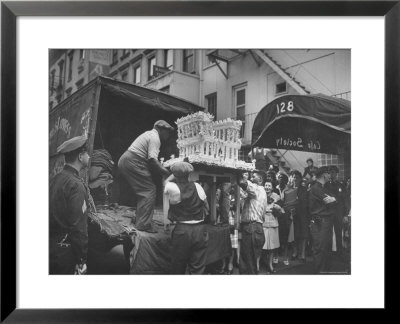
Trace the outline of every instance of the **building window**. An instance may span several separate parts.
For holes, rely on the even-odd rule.
[[[54,91],[55,79],[55,72],[57,71],[53,70],[51,71],[50,86],[50,95],[52,95]]]
[[[189,49],[187,50],[183,50],[183,71],[189,73],[195,73],[195,72],[194,65],[195,67],[194,60],[194,51],[193,49]]]
[[[127,49],[122,49],[121,52],[122,52],[121,55],[121,59],[122,59],[126,58],[129,54],[129,50]]]
[[[236,119],[242,121],[242,125],[241,132],[240,136],[243,138],[244,137],[245,123],[245,116],[246,96],[246,88],[243,86],[238,87],[234,88],[234,107],[236,114]]]
[[[139,65],[135,67],[134,68],[134,82],[135,84],[139,84],[141,81],[141,66]]]
[[[286,82],[283,82],[276,84],[275,93],[276,95],[280,94],[287,93],[287,84]]]
[[[79,62],[77,70],[78,70],[78,73],[81,73],[84,69],[84,64],[85,50],[81,49],[80,51],[79,49]]]
[[[170,93],[170,86],[166,86],[162,88],[159,90],[166,93]]]
[[[207,104],[207,109],[208,113],[209,113],[215,117],[216,120],[217,116],[217,93],[213,93],[206,96]]]
[[[59,104],[61,102],[62,98],[62,94],[61,93],[57,95],[56,98],[57,104]]]
[[[332,165],[337,166],[339,170],[338,179],[339,180],[344,180],[344,170],[345,172],[344,157],[341,155],[321,154],[319,154],[317,161],[317,166],[319,167],[324,166],[328,166]]]
[[[173,50],[171,49],[167,49],[169,50],[164,50],[164,60],[165,58],[164,67],[165,67],[170,70],[174,69],[173,68]]]
[[[66,94],[68,98],[71,94],[72,92],[72,87],[68,87],[70,88],[66,89]]]
[[[112,50],[112,64],[110,65],[115,65],[118,61],[118,50]]]
[[[64,60],[62,60],[58,63],[59,67],[59,81],[57,85],[57,91],[60,91],[62,89],[63,85],[63,81],[64,77],[63,78],[64,68]]]
[[[214,50],[212,50],[208,49],[207,51],[206,49],[205,56],[205,60],[206,64],[205,67],[211,66],[211,65],[215,64],[215,59],[210,55],[209,54],[216,51]]]
[[[127,81],[128,77],[128,72],[127,71],[123,71],[121,74],[121,80],[123,81]]]
[[[78,89],[79,89],[83,86],[84,80],[83,78],[81,79],[75,83],[77,88]]]
[[[149,58],[148,61],[148,78],[149,80],[153,78],[154,76],[154,67],[156,63],[156,59],[154,55],[153,57]]]
[[[68,55],[68,82],[72,80],[72,70],[73,60],[73,56],[74,52],[70,52]]]

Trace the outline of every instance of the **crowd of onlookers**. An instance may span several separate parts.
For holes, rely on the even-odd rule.
[[[287,174],[272,167],[267,171],[256,171],[252,173],[245,173],[240,182],[240,206],[241,214],[239,224],[235,224],[235,187],[225,183],[220,186],[217,192],[219,223],[230,223],[231,232],[232,254],[218,269],[219,273],[233,274],[234,265],[239,266],[239,272],[247,274],[260,272],[260,268],[270,273],[275,273],[277,264],[281,262],[286,266],[295,260],[299,263],[307,263],[307,256],[313,256],[313,242],[309,227],[314,220],[309,211],[310,195],[310,189],[317,180],[318,168],[313,165],[313,161],[309,159],[303,174],[297,170],[292,170]],[[350,179],[343,181],[338,180],[339,169],[335,166],[322,167],[329,173],[328,180],[324,183],[323,188],[328,195],[334,198],[332,222],[332,244],[331,251],[335,253],[340,257],[350,246]],[[258,195],[254,188],[248,188],[254,184],[259,188],[263,188],[265,195],[261,193]],[[262,214],[258,220],[257,213]],[[256,247],[262,245],[261,249]]]

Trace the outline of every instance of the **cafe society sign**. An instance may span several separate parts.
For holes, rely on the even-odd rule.
[[[321,148],[321,143],[317,140],[304,140],[302,137],[292,138],[287,137],[287,138],[280,137],[275,139],[277,149],[278,148],[284,148],[290,150],[299,150],[303,151],[305,150],[313,152],[320,152]]]

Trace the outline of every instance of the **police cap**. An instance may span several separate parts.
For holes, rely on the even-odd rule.
[[[337,166],[333,165],[331,165],[330,167],[329,165],[329,170],[330,172],[334,172],[339,173],[339,170]]]
[[[57,149],[57,153],[61,153],[65,154],[66,153],[71,152],[78,149],[82,147],[86,144],[87,140],[87,136],[85,135],[81,135],[83,136],[77,136],[70,139],[62,143]]]

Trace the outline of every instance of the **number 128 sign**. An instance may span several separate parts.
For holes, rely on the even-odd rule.
[[[283,102],[279,103],[276,105],[277,113],[278,115],[287,112],[292,112],[294,109],[294,103],[293,101],[289,101],[287,102]]]

